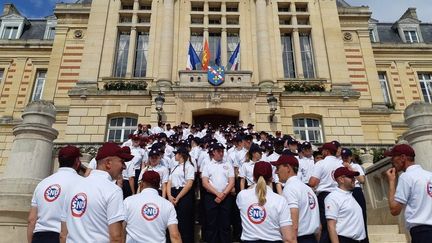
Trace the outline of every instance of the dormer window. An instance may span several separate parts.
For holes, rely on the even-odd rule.
[[[377,43],[377,39],[375,33],[373,29],[369,29],[369,34],[371,42],[375,43],[376,41]]]
[[[57,20],[55,16],[50,16],[45,19],[47,19],[45,31],[44,35],[44,39],[51,40],[53,40],[55,36],[57,21]]]
[[[371,18],[369,21],[369,31],[370,41],[373,43],[380,42],[378,32],[377,23],[378,25],[378,20]]]
[[[412,30],[410,31],[403,31],[404,33],[405,38],[406,42],[411,43],[419,43],[419,39],[416,31]]]
[[[1,38],[2,39],[18,39],[18,26],[5,26],[2,33]]]

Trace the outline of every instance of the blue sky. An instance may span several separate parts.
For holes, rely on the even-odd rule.
[[[358,6],[362,5],[369,6],[373,13],[373,18],[377,19],[381,22],[395,22],[405,11],[409,7],[416,7],[419,18],[422,22],[432,23],[432,15],[427,13],[432,12],[432,7],[431,0],[346,0],[349,4]],[[24,15],[32,18],[37,17],[44,17],[52,14],[54,6],[56,2],[74,2],[77,0],[0,0],[0,6],[7,2],[14,3]]]

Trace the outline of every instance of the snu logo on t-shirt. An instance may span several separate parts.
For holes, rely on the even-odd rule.
[[[144,204],[141,210],[142,215],[147,221],[151,221],[155,220],[158,216],[160,211],[157,205],[153,203],[146,203],[148,204]]]
[[[72,216],[76,217],[80,217],[83,216],[86,210],[87,206],[87,195],[84,193],[78,193],[72,198],[71,203],[71,210]]]
[[[46,188],[45,192],[44,193],[44,199],[48,202],[52,202],[56,200],[60,195],[61,191],[61,186],[58,184],[53,184]]]
[[[255,204],[250,205],[247,211],[247,216],[250,222],[254,224],[261,224],[266,218],[266,211],[264,207],[259,205],[260,204],[255,203]]]

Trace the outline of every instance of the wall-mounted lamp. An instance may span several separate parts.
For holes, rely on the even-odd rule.
[[[155,101],[156,109],[158,117],[158,121],[159,123],[162,119],[162,114],[161,114],[163,110],[163,106],[165,101],[164,95],[160,90],[157,96],[154,101]]]
[[[277,107],[278,99],[274,96],[272,92],[269,92],[267,95],[267,102],[269,106],[270,110],[270,122],[274,122],[273,121]]]

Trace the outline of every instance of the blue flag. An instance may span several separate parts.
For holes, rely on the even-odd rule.
[[[201,62],[191,43],[189,44],[189,48],[187,60],[187,65],[186,70],[196,70],[196,65],[201,63]]]
[[[221,66],[221,41],[219,40],[217,49],[216,53],[215,64],[217,66]]]

